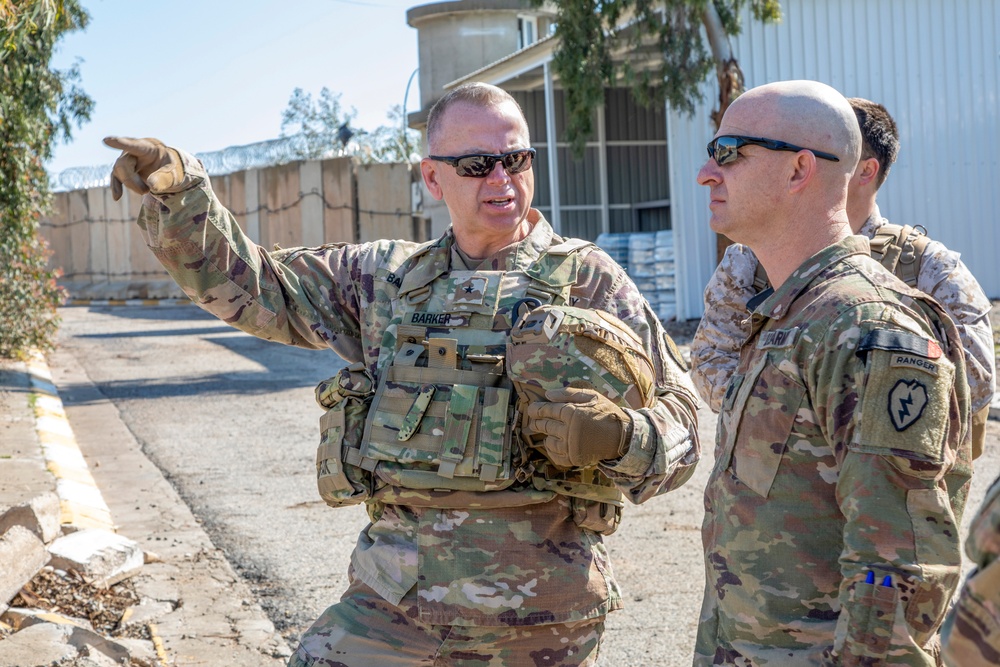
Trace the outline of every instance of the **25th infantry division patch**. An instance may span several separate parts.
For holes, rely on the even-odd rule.
[[[888,397],[888,409],[891,421],[897,431],[904,431],[921,417],[928,400],[926,385],[917,380],[905,380],[901,379],[895,384]]]

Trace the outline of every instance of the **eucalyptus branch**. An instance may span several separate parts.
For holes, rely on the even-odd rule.
[[[739,14],[748,3],[755,19],[764,22],[780,21],[781,11],[779,0],[560,0],[556,3],[559,46],[553,57],[553,68],[565,96],[567,124],[565,135],[577,157],[582,156],[586,143],[594,134],[594,110],[604,104],[604,88],[622,85],[630,88],[635,99],[644,106],[667,104],[690,115],[702,100],[700,85],[714,68],[720,83],[720,107],[713,116],[721,117],[724,108],[742,89],[742,74],[729,46],[729,37],[741,31]],[[533,0],[538,6],[545,0]]]

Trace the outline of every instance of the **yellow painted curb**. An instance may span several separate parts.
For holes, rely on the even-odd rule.
[[[37,349],[31,355],[26,364],[30,379],[36,430],[47,466],[56,479],[56,492],[60,499],[61,523],[78,529],[95,528],[117,532],[110,510],[106,504],[75,439],[44,357]],[[154,623],[148,625],[157,656],[164,666],[168,664],[167,655]]]
[[[34,397],[33,404],[36,430],[48,468],[56,478],[56,484],[62,510],[62,522],[78,528],[84,526],[101,528],[114,532],[115,528],[110,512],[91,474],[88,466],[76,442],[44,357],[41,353],[36,351],[31,356],[26,364]]]

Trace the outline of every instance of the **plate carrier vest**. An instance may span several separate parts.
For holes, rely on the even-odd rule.
[[[541,304],[566,305],[584,254],[593,243],[572,239],[551,247],[524,271],[449,270],[451,247],[426,246],[409,258],[394,302],[397,306],[383,338],[378,363],[380,377],[376,387],[363,363],[352,364],[316,388],[318,402],[328,410],[321,420],[322,439],[316,456],[320,495],[333,507],[364,503],[378,491],[390,491],[389,497],[405,497],[404,504],[435,506],[437,501],[423,497],[450,491],[482,494],[509,489],[535,495],[538,503],[560,494],[588,501],[588,508],[574,508],[574,513],[618,515],[624,498],[610,480],[595,467],[561,472],[521,439],[516,396],[504,365],[509,333],[523,310]]]
[[[874,237],[869,241],[871,256],[885,268],[911,287],[916,288],[922,258],[927,246],[931,240],[926,234],[926,230],[921,226],[898,225],[887,222],[877,230]],[[754,278],[754,291],[760,293],[770,285],[768,278],[761,264],[758,262]]]

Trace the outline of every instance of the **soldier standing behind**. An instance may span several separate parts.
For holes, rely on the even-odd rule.
[[[946,310],[958,327],[966,357],[966,371],[972,401],[974,458],[979,455],[985,435],[984,428],[995,388],[995,359],[992,332],[988,317],[991,302],[957,253],[909,228],[888,224],[876,203],[877,192],[885,181],[899,151],[898,131],[895,122],[883,106],[862,98],[848,98],[860,125],[863,144],[861,158],[849,185],[847,211],[853,233],[869,237],[874,256],[909,285],[935,298]],[[692,377],[699,393],[713,411],[719,412],[730,379],[739,361],[739,349],[749,333],[747,303],[768,285],[754,253],[743,244],[733,244],[728,249],[705,289],[705,312],[691,345]]]
[[[1000,476],[986,493],[983,503],[972,522],[964,551],[977,567],[970,574],[942,630],[944,663],[950,667],[991,667],[1000,664]]]
[[[320,494],[333,506],[365,502],[371,519],[352,553],[349,589],[303,636],[289,665],[590,665],[595,661],[606,614],[623,604],[602,537],[616,528],[623,494],[636,504],[687,481],[698,458],[695,392],[665,333],[633,283],[609,256],[588,242],[560,239],[531,203],[534,183],[527,123],[519,106],[504,90],[484,84],[468,84],[450,91],[428,114],[429,156],[420,163],[426,186],[449,210],[453,224],[440,239],[426,243],[391,241],[266,251],[248,239],[216,197],[198,160],[153,140],[110,138],[105,142],[124,151],[113,170],[112,188],[120,196],[122,184],[146,195],[138,223],[156,257],[197,304],[227,322],[259,337],[308,348],[332,349],[351,365],[317,388],[317,399],[326,409],[317,461]],[[597,360],[586,381],[572,366],[590,352]],[[618,392],[593,389],[598,376]]]
[[[847,213],[847,188],[861,153],[860,131],[849,102],[829,86],[806,80],[763,85],[742,95],[728,108],[697,181],[711,188],[712,229],[752,248],[775,288],[752,312],[749,335],[721,406],[715,464],[706,489],[703,531],[707,580],[696,644],[695,665],[935,665],[936,635],[960,576],[959,525],[971,473],[968,389],[960,340],[955,326],[934,301],[896,279],[871,257],[867,238],[852,235]]]

